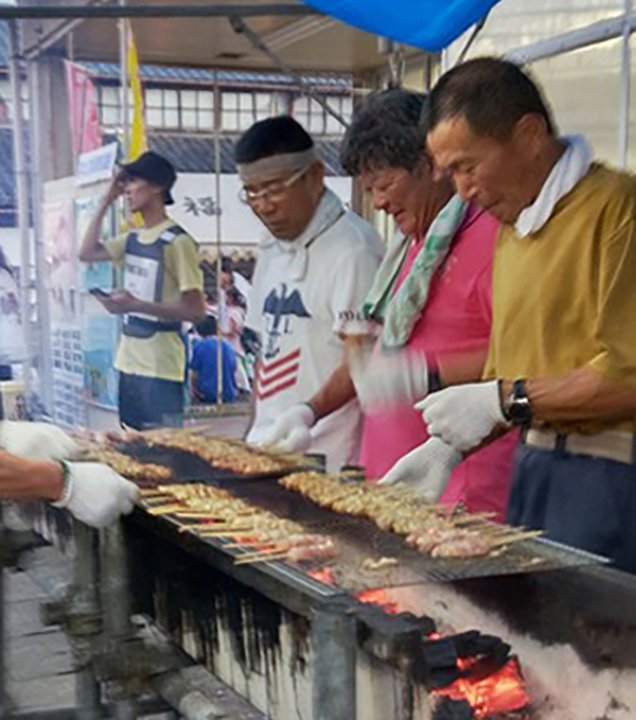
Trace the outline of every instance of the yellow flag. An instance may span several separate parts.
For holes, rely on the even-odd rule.
[[[127,50],[127,74],[130,85],[133,103],[133,115],[130,134],[129,155],[129,161],[133,161],[148,149],[144,111],[144,105],[137,50],[130,22],[126,20]]]

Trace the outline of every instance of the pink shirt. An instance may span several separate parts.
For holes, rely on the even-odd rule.
[[[488,346],[492,314],[491,301],[492,262],[498,225],[493,216],[471,207],[456,236],[447,259],[432,281],[426,308],[416,323],[406,349],[432,356],[475,351]],[[454,505],[461,502],[471,511],[492,511],[502,520],[505,514],[511,480],[513,454],[519,434],[512,432],[471,456],[455,469],[441,502]],[[377,479],[383,476],[399,458],[429,438],[421,413],[408,404],[401,404],[377,414],[365,416],[360,462],[365,468],[368,477]],[[413,241],[396,284],[396,291],[408,276],[422,243]]]

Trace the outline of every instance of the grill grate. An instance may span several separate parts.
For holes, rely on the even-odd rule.
[[[341,515],[320,507],[299,494],[282,487],[271,477],[248,478],[212,468],[208,464],[185,452],[135,447],[129,451],[139,458],[169,464],[179,481],[208,483],[225,489],[256,506],[298,523],[309,531],[331,535],[338,544],[339,555],[329,566],[340,589],[355,593],[371,589],[394,587],[432,582],[447,582],[465,579],[562,569],[606,562],[603,558],[541,538],[515,543],[495,556],[468,558],[432,558],[421,554],[411,548],[397,535],[382,531],[366,519]],[[364,570],[364,560],[376,560],[384,557],[395,558],[399,564],[378,570]],[[221,549],[230,541],[200,538],[199,542]],[[324,564],[304,564],[295,568],[307,573],[322,568]],[[243,551],[227,548],[223,551],[238,557]],[[153,518],[158,522],[173,522],[166,518]]]

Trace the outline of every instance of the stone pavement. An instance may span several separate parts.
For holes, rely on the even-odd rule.
[[[40,587],[24,572],[5,572],[6,612],[6,668],[8,691],[17,711],[34,711],[46,708],[68,708],[75,704],[75,682],[71,649],[64,633],[57,627],[45,627],[40,620],[40,604],[47,599],[47,592]],[[59,580],[63,581],[66,568],[64,559],[51,547],[36,549],[35,554],[41,556],[38,562],[45,562],[59,573]],[[147,716],[158,720],[163,720],[175,715],[163,715]]]

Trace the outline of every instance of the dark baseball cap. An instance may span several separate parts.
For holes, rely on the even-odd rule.
[[[174,200],[170,192],[176,180],[176,172],[172,164],[165,158],[152,151],[148,151],[139,156],[136,160],[130,163],[121,165],[121,168],[127,177],[135,177],[140,178],[159,186],[164,190],[164,203],[167,205],[174,204]]]

